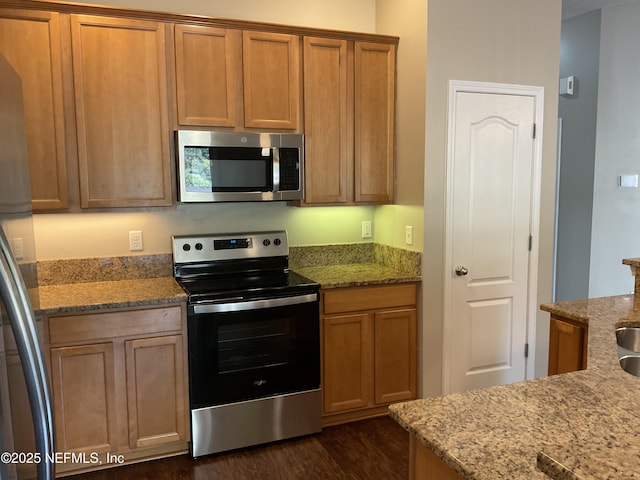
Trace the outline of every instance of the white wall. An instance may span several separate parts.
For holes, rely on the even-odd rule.
[[[299,0],[192,0],[155,0],[151,2],[147,0],[97,0],[84,2],[72,1],[67,3],[88,3],[100,5],[186,14],[202,15],[212,17],[245,20],[270,23],[373,33],[375,32],[375,0],[325,0],[321,1]]]
[[[295,246],[327,244],[370,242],[361,238],[361,221],[373,221],[373,207],[335,207],[303,208],[289,207],[280,202],[268,203],[255,203],[180,205],[173,208],[159,209],[152,208],[136,212],[110,212],[67,214],[42,214],[34,216],[37,259],[41,260],[121,256],[141,254],[159,254],[171,252],[171,236],[175,234],[224,233],[263,230],[288,230],[290,244]],[[128,234],[129,230],[143,230],[144,252],[129,252]]]
[[[378,33],[399,36],[400,40],[397,59],[396,157],[396,205],[380,206],[375,209],[376,241],[386,244],[417,251],[422,251],[424,237],[423,222],[425,145],[426,72],[427,28],[427,2],[423,0],[377,0],[377,15],[376,20]],[[413,245],[406,245],[405,240],[405,226],[413,226]]]
[[[440,395],[442,386],[442,351],[445,203],[448,81],[452,79],[535,85],[544,86],[545,90],[541,207],[538,276],[538,299],[531,299],[538,304],[549,301],[551,296],[556,159],[557,108],[561,14],[561,0],[482,0],[429,0],[427,50],[426,143],[425,188],[425,232],[423,262],[423,303],[425,311],[422,337],[424,394],[429,395]],[[548,348],[548,316],[541,311],[537,318],[536,359],[536,375],[546,375]]]
[[[637,85],[640,74],[640,57],[637,50],[640,45],[640,6],[605,7],[602,11],[598,111],[590,268],[589,298],[629,293],[633,291],[633,278],[628,267],[621,264],[623,258],[640,257],[640,189],[620,189],[617,185],[618,175],[627,173],[640,174],[640,90]]]

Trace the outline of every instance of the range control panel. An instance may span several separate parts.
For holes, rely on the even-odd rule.
[[[288,240],[286,231],[273,231],[269,232],[222,234],[172,236],[172,245],[174,264],[253,258],[257,258],[288,255]]]

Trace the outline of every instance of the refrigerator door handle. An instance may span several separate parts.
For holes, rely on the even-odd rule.
[[[33,420],[37,453],[41,453],[42,459],[37,466],[37,479],[42,480],[52,480],[55,476],[55,464],[52,460],[54,456],[53,419],[47,374],[36,330],[35,317],[22,276],[12,255],[4,230],[0,227],[0,294],[4,302],[13,332],[25,377]]]

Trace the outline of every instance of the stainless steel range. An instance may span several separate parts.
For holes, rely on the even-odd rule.
[[[191,453],[193,457],[319,432],[321,427],[320,358],[319,325],[319,285],[289,270],[287,233],[283,231],[216,235],[173,236],[174,276],[188,295],[188,336],[190,397],[192,434]]]

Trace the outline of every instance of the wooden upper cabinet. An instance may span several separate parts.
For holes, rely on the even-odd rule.
[[[348,108],[353,98],[353,90],[349,81],[348,41],[305,36],[303,45],[304,63],[304,122],[305,144],[305,203],[317,204],[345,203],[352,197],[353,171],[353,108]]]
[[[301,86],[300,59],[300,37],[296,35],[251,31],[243,31],[243,66],[245,127],[252,128],[298,130],[299,126]]]
[[[166,64],[165,24],[157,22],[79,15],[71,15],[72,43],[78,142],[81,207],[96,207],[163,206],[172,204],[170,141]]]
[[[395,45],[359,42],[355,42],[355,203],[393,203],[394,191],[395,80],[396,50]]]
[[[240,30],[176,24],[175,29],[176,86],[178,125],[191,126],[236,127],[241,118],[242,100],[242,35]]]
[[[305,37],[304,42],[304,113],[305,153],[305,204],[379,204],[392,203],[394,199],[395,56],[395,45]]]
[[[33,211],[68,208],[68,196],[63,91],[60,27],[58,13],[4,9],[0,9],[0,51],[21,77],[23,90],[28,154],[30,169]]]

